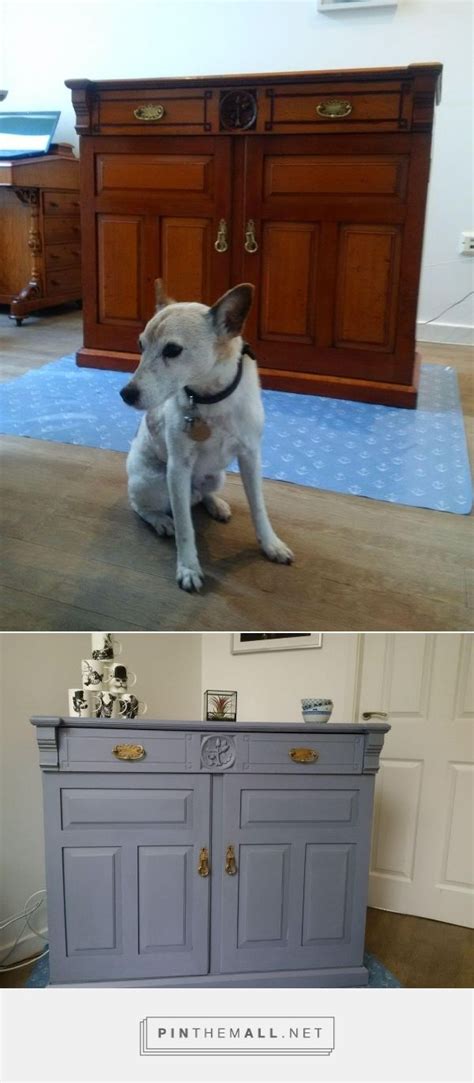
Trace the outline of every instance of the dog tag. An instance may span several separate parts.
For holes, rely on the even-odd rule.
[[[207,422],[202,417],[195,417],[192,421],[189,427],[186,428],[186,432],[191,439],[197,442],[202,442],[208,439],[211,434],[211,429]]]

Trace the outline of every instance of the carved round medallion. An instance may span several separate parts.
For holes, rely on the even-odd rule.
[[[246,130],[252,127],[255,122],[257,113],[257,105],[255,95],[249,91],[243,90],[237,91],[229,91],[222,96],[220,104],[220,115],[221,127],[227,130]]]
[[[225,769],[230,767],[234,764],[236,755],[235,746],[233,739],[225,735],[211,735],[203,738],[201,746],[201,762],[202,766],[210,768],[220,768]]]

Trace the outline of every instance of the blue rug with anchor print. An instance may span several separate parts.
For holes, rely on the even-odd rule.
[[[373,955],[366,952],[364,955],[364,965],[367,967],[369,975],[368,986],[374,988],[401,988],[400,983],[396,977]],[[30,988],[43,988],[47,986],[49,982],[49,959],[47,954],[42,959],[38,960],[25,982],[25,987]]]
[[[414,410],[266,390],[262,392],[266,417],[263,445],[263,474],[265,478],[390,502],[467,515],[472,508],[472,484],[455,369],[447,365],[422,364],[418,408]],[[0,385],[0,431],[5,434],[126,452],[137,429],[138,414],[125,405],[117,392],[127,382],[127,373],[77,367],[72,356],[67,356]],[[237,472],[237,464],[232,464],[230,471]]]

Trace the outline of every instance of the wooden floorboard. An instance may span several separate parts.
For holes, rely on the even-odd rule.
[[[296,552],[296,565],[289,567],[270,564],[258,551],[239,477],[229,476],[225,489],[234,511],[230,524],[216,524],[199,508],[195,514],[199,553],[206,578],[202,596],[188,596],[175,585],[175,543],[159,538],[131,512],[127,502],[123,454],[14,437],[3,439],[0,493],[3,607],[0,628],[68,630],[93,628],[183,630],[463,630],[472,628],[472,518],[406,507],[276,482],[265,481],[266,500],[275,527]],[[10,378],[72,351],[81,343],[82,314],[75,309],[31,318],[19,328],[0,312],[0,379]],[[421,343],[422,358],[457,367],[469,439],[472,449],[474,398],[471,372],[472,354],[468,348]]]

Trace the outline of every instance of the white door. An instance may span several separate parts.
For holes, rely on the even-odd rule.
[[[365,634],[362,653],[358,721],[362,721],[364,712],[386,712],[392,730],[387,734],[376,784],[369,906],[464,925],[472,925],[474,912],[473,883],[473,806],[474,636],[470,634],[397,634]]]

